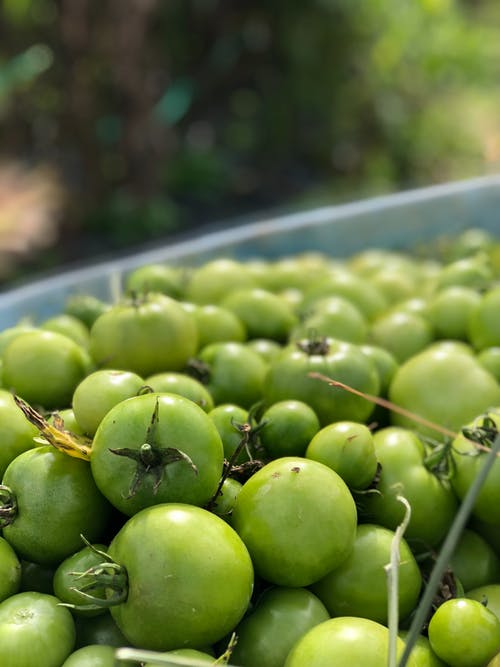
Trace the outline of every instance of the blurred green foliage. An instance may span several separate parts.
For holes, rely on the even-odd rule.
[[[60,239],[50,261],[67,261],[136,246],[211,221],[276,206],[305,206],[487,173],[500,165],[500,123],[497,111],[500,95],[496,85],[500,72],[500,5],[494,0],[258,0],[0,0],[0,137],[3,156],[23,157],[28,163],[47,162],[58,167],[68,192]]]

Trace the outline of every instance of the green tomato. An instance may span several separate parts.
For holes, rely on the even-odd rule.
[[[284,456],[303,456],[310,441],[316,435],[320,428],[319,420],[315,412],[308,404],[301,401],[291,400],[280,401],[268,407],[263,413],[260,422],[263,426],[259,432],[260,441],[272,458],[278,458]]]
[[[475,442],[467,437],[461,432],[452,442],[451,451],[454,468],[454,473],[451,479],[451,483],[458,498],[462,500],[482,467],[486,456],[486,452],[478,448]],[[498,457],[493,463],[483,484],[480,489],[472,510],[473,517],[488,524],[500,525],[500,461]],[[473,433],[479,431],[485,427],[493,425],[496,430],[500,429],[500,411],[493,411],[480,415],[465,425],[466,433]]]
[[[199,648],[215,643],[231,632],[246,612],[253,589],[253,566],[246,547],[235,531],[222,519],[204,509],[185,504],[166,503],[144,509],[126,522],[111,542],[108,553],[127,573],[127,597],[123,602],[111,607],[111,612],[117,624],[132,645],[153,650],[172,650],[180,647]]]
[[[30,404],[42,406],[47,409],[70,408],[72,394],[76,386],[91,369],[91,361],[85,349],[63,334],[38,329],[17,337],[4,350],[2,371],[4,386],[12,390]]]
[[[90,352],[97,365],[109,368],[132,371],[142,377],[167,370],[175,371],[182,370],[186,363],[196,352],[198,345],[198,336],[196,324],[192,316],[175,300],[165,295],[151,293],[142,296],[135,300],[127,299],[113,306],[96,320],[90,331]]]
[[[500,346],[495,346],[482,349],[477,355],[477,361],[489,372],[496,378],[497,382],[500,382]]]
[[[187,282],[185,293],[187,300],[200,304],[219,304],[226,296],[229,288],[233,290],[241,288],[247,288],[256,287],[256,280],[244,263],[228,258],[219,258],[207,262],[193,270]]]
[[[429,641],[433,650],[440,659],[454,667],[482,667],[500,651],[500,622],[493,612],[488,609],[476,600],[461,598],[449,599],[439,606],[431,618],[428,628]]]
[[[126,276],[125,283],[125,289],[127,293],[136,295],[151,292],[160,293],[175,298],[179,298],[182,293],[182,288],[183,278],[182,273],[178,268],[164,264],[158,264],[148,264],[134,269]]]
[[[450,566],[454,574],[459,580],[467,594],[469,590],[500,581],[500,559],[485,539],[472,530],[466,529],[462,533],[450,561]]]
[[[66,313],[61,313],[45,320],[40,325],[40,329],[44,330],[57,332],[62,334],[73,340],[79,345],[84,348],[88,348],[89,342],[89,328],[78,318]]]
[[[372,524],[358,525],[356,537],[352,551],[340,565],[311,587],[313,591],[325,605],[331,616],[353,616],[367,618],[386,625],[388,621],[388,592],[386,567],[391,559],[391,549],[395,535],[394,531]],[[400,564],[398,570],[398,606],[400,618],[405,620],[416,607],[422,585],[422,577],[416,560],[404,538],[400,543]]]
[[[9,490],[10,505],[14,501],[15,509],[3,528],[3,535],[20,557],[29,561],[50,565],[58,563],[81,547],[81,533],[91,541],[99,541],[107,526],[112,508],[96,486],[88,462],[69,456],[51,446],[40,446],[22,453],[8,466],[2,482]]]
[[[344,343],[336,347],[333,342],[327,341],[318,353],[313,346],[309,352],[296,346],[289,346],[271,363],[264,384],[263,396],[267,406],[280,401],[291,399],[298,400],[308,404],[315,411],[322,427],[334,421],[347,420],[365,422],[373,412],[373,404],[364,398],[310,376],[311,373],[318,373],[332,379],[342,382],[359,391],[376,396],[380,386],[378,374],[373,363],[356,346]]]
[[[386,349],[379,346],[365,344],[360,346],[360,351],[370,359],[371,359],[375,366],[379,376],[380,388],[379,392],[380,396],[386,396],[391,382],[399,365],[394,355]]]
[[[197,326],[199,338],[199,347],[200,349],[212,343],[219,342],[244,342],[247,338],[247,333],[244,325],[241,319],[233,312],[222,305],[210,304],[193,306],[192,314]]]
[[[217,429],[203,409],[190,400],[175,394],[150,393],[134,397],[117,404],[108,412],[99,425],[93,441],[91,459],[91,468],[96,484],[112,505],[125,515],[129,516],[150,505],[167,502],[183,502],[201,506],[206,504],[215,492],[222,473],[223,461],[223,446]]]
[[[97,645],[90,645],[78,649],[69,655],[61,667],[116,667],[115,654],[116,650],[113,646]]]
[[[411,506],[411,517],[404,536],[414,549],[420,550],[439,545],[448,531],[457,510],[457,498],[446,481],[442,481],[425,466],[426,450],[423,443],[413,431],[399,427],[387,427],[376,432],[373,437],[376,457],[381,465],[380,476],[376,487],[378,492],[364,495],[360,501],[370,521],[394,530],[401,524],[405,512],[403,504],[398,500],[398,495],[404,496]]]
[[[257,352],[262,357],[265,362],[269,363],[281,352],[282,348],[279,342],[268,339],[256,338],[247,342],[247,347]]]
[[[20,323],[18,324],[0,331],[0,358],[1,358],[6,348],[12,340],[25,333],[29,333],[34,332],[35,328],[32,324],[24,323]]]
[[[85,324],[90,329],[97,317],[110,308],[109,304],[90,294],[81,294],[77,293],[69,296],[66,301],[64,307],[64,312],[75,317]]]
[[[491,584],[480,586],[467,591],[465,597],[476,600],[482,603],[487,608],[495,614],[500,621],[500,584],[498,583]]]
[[[429,641],[427,637],[423,635],[419,635],[416,640],[411,651],[410,655],[414,664],[414,667],[447,667],[443,661],[438,658],[432,649]],[[406,643],[408,632],[406,631],[399,631],[399,637]]]
[[[500,286],[494,286],[483,294],[479,302],[470,314],[468,324],[468,333],[471,344],[478,350],[482,350],[486,348],[500,345],[500,327],[498,321],[498,309],[500,306]]]
[[[28,421],[15,402],[11,393],[5,390],[0,390],[0,480],[1,480],[7,467],[11,461],[23,452],[34,447],[35,443],[33,439],[39,435],[38,429]]]
[[[213,409],[214,405],[213,399],[209,391],[201,382],[190,376],[184,373],[176,372],[164,372],[149,376],[145,379],[143,384],[152,388],[153,392],[169,393],[183,396],[199,405],[207,413]]]
[[[342,421],[330,424],[324,427],[312,437],[305,452],[305,457],[323,463],[339,474],[348,486],[352,489],[366,489],[374,480],[378,464],[376,456],[372,433],[366,425],[356,422]]]
[[[231,520],[232,525],[241,537],[249,550],[257,573],[265,580],[276,585],[298,587],[307,586],[318,580],[343,562],[348,555],[354,543],[357,517],[355,504],[347,486],[336,472],[320,463],[299,457],[282,457],[267,464],[245,482],[236,500]]]
[[[224,403],[217,406],[208,413],[208,415],[215,425],[223,443],[224,453],[225,459],[230,460],[242,441],[243,435],[242,427],[249,422],[249,412],[237,405]],[[247,447],[243,447],[234,462],[237,465],[249,460],[254,453],[252,444],[249,442]]]
[[[395,404],[445,428],[456,431],[479,414],[492,406],[500,404],[500,387],[494,377],[483,368],[473,356],[455,350],[432,348],[422,352],[403,363],[395,373],[389,392],[389,398]],[[393,416],[393,422],[398,425],[416,429],[421,433],[436,439],[443,438],[435,430],[408,417],[395,412]]]
[[[387,667],[389,644],[389,632],[387,627],[369,619],[354,617],[339,617],[327,620],[311,629],[295,644],[284,663],[284,667],[347,667],[359,666],[372,667]],[[404,649],[404,642],[397,637],[397,655],[401,656]],[[410,656],[407,667],[417,667],[414,658]]]
[[[228,477],[223,482],[221,490],[211,508],[212,512],[231,523],[231,516],[237,498],[242,487],[242,483],[235,479]]]
[[[84,433],[90,436],[94,435],[100,423],[109,410],[118,403],[137,394],[146,382],[134,372],[108,369],[100,369],[86,376],[76,387],[72,399],[72,406],[75,418]]]
[[[494,277],[493,271],[487,256],[483,253],[478,253],[471,256],[461,258],[453,261],[443,266],[436,277],[436,285],[439,290],[450,286],[460,285],[482,291],[489,287]]]
[[[201,373],[200,377],[213,398],[215,405],[223,403],[234,403],[244,408],[249,408],[261,398],[266,373],[269,366],[259,354],[248,347],[244,343],[232,342],[212,343],[200,350],[197,356],[198,370],[201,362]],[[197,374],[197,369],[192,365],[192,370]]]
[[[12,547],[4,538],[0,536],[0,602],[15,594],[20,590],[22,569],[20,560]]]
[[[296,642],[313,627],[329,619],[328,611],[318,597],[305,588],[271,587],[265,591],[257,601],[250,614],[246,616],[236,628],[237,642],[231,656],[232,663],[249,667],[273,667],[277,665],[283,665],[288,654]]]
[[[373,343],[389,351],[400,364],[422,351],[433,341],[434,335],[432,327],[426,319],[420,315],[405,311],[393,310],[379,316],[371,325],[370,336]]]
[[[120,647],[129,646],[129,642],[118,627],[109,610],[106,610],[103,614],[96,616],[75,616],[74,619],[76,631],[76,638],[75,649],[90,645],[102,645],[116,647]]]
[[[280,342],[285,342],[288,338],[290,332],[297,322],[297,318],[291,306],[280,296],[261,288],[249,288],[245,289],[232,289],[226,297],[219,304],[234,313],[243,324],[249,338],[266,338]]]
[[[75,627],[69,610],[59,605],[59,601],[55,596],[32,592],[16,593],[0,603],[0,664],[4,667],[59,667],[72,652],[75,640]]]
[[[479,292],[473,288],[456,285],[438,291],[430,298],[426,310],[426,314],[434,329],[436,337],[446,339],[468,340],[468,324],[471,313],[482,299]]]
[[[304,315],[302,320],[291,332],[291,340],[297,340],[309,336],[312,332],[316,335],[325,336],[354,343],[360,344],[365,342],[368,334],[368,325],[365,317],[357,306],[343,296],[330,296],[317,299],[311,307],[309,312]]]
[[[87,604],[87,600],[79,591],[74,589],[78,586],[80,576],[90,568],[102,562],[102,556],[96,550],[106,552],[107,546],[100,544],[96,544],[91,546],[86,546],[69,556],[60,563],[54,572],[53,583],[53,590],[55,595],[65,604],[74,605],[71,610],[74,615],[93,616],[101,614],[105,612],[105,608],[89,609],[77,608]],[[104,588],[101,592],[101,597],[105,599]]]

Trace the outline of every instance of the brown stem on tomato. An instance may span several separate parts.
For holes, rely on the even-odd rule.
[[[17,501],[14,492],[7,485],[0,485],[0,528],[3,528],[13,523],[18,513]]]

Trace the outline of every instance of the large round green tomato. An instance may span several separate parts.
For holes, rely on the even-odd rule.
[[[222,306],[214,304],[197,305],[189,303],[182,303],[183,307],[192,312],[193,317],[197,325],[200,349],[214,342],[225,342],[229,341],[238,342],[242,342],[246,340],[247,336],[246,330],[242,322],[233,312]]]
[[[432,649],[427,636],[423,635],[419,635],[414,644],[410,654],[415,667],[447,667],[443,661],[437,657]],[[399,631],[399,637],[406,643],[408,631]]]
[[[198,404],[207,413],[214,408],[213,399],[209,391],[201,382],[190,376],[184,373],[178,372],[168,371],[149,376],[144,380],[144,384],[149,387],[155,392],[177,394],[189,399]]]
[[[329,613],[321,601],[310,591],[304,588],[272,587],[264,592],[249,615],[245,617],[235,630],[237,637],[237,642],[231,656],[231,662],[249,667],[273,667],[283,664],[291,648],[306,632],[316,625],[329,619]]]
[[[294,327],[291,334],[293,340],[299,340],[314,332],[318,335],[326,336],[354,343],[363,343],[366,339],[368,331],[367,321],[359,309],[349,300],[340,296],[330,296],[319,299],[313,304],[309,313],[305,314],[300,324]]]
[[[0,604],[0,664],[4,667],[60,667],[73,649],[75,638],[75,628],[70,611],[61,606],[59,600],[54,596],[41,593],[23,592],[9,597]]]
[[[301,401],[290,399],[273,404],[263,412],[260,422],[263,426],[259,433],[260,441],[272,458],[277,458],[281,456],[303,456],[310,441],[317,433],[320,427],[319,421],[313,409],[307,404]]]
[[[57,409],[69,407],[75,387],[91,369],[91,361],[85,349],[63,334],[36,329],[29,333],[25,333],[13,339],[4,351],[2,377],[5,388],[12,390],[30,404],[42,406],[47,409]]]
[[[91,541],[99,541],[107,526],[111,507],[96,486],[88,462],[67,455],[51,446],[41,446],[24,452],[11,462],[4,475],[3,482],[11,491],[18,507],[11,523],[2,528],[4,537],[14,548],[20,557],[30,561],[45,564],[58,563],[81,547],[81,533]]]
[[[433,348],[424,351],[402,364],[396,372],[390,386],[389,397],[393,403],[441,426],[456,431],[479,414],[492,406],[500,405],[500,387],[493,375],[486,371],[473,356],[448,349]],[[435,430],[398,413],[393,412],[393,422],[416,430],[435,439],[443,438]]]
[[[97,365],[104,367],[132,371],[143,377],[166,370],[182,370],[188,359],[194,355],[198,346],[197,328],[192,315],[183,308],[180,303],[165,295],[151,293],[134,300],[127,300],[114,306],[97,318],[90,331],[90,352]]]
[[[370,667],[386,667],[388,663],[389,633],[388,628],[372,620],[356,617],[340,617],[330,619],[316,626],[307,632],[295,645],[290,652],[283,667],[351,667],[357,666]],[[397,638],[397,655],[401,655],[404,649],[404,642]],[[411,655],[407,663],[408,667],[417,667]]]
[[[363,507],[371,521],[394,530],[401,524],[405,511],[403,504],[397,499],[398,495],[404,496],[411,506],[411,517],[404,536],[417,551],[436,546],[443,540],[454,518],[457,508],[456,496],[446,481],[442,481],[424,465],[426,451],[423,443],[413,431],[399,427],[388,427],[377,431],[374,435],[375,454],[381,466],[381,471],[377,485],[377,493],[366,494],[362,499]]]
[[[221,476],[224,458],[222,441],[214,424],[203,409],[190,400],[178,395],[164,393],[150,393],[127,399],[110,410],[99,425],[93,441],[91,459],[92,472],[97,485],[102,492],[117,509],[129,516],[147,506],[164,502],[183,502],[201,506],[207,503],[215,492]]]
[[[294,587],[307,586],[318,580],[343,562],[350,552],[354,543],[357,517],[355,504],[347,486],[335,472],[321,463],[298,457],[283,457],[270,462],[249,478],[242,487],[236,500],[231,520],[231,524],[239,534],[249,549],[257,573],[264,579],[277,585]]]
[[[388,592],[386,566],[391,561],[391,549],[394,537],[394,531],[372,524],[363,524],[358,526],[357,533],[353,548],[346,560],[322,579],[314,584],[312,589],[325,605],[331,616],[358,616],[386,624],[388,620]],[[422,579],[418,565],[405,540],[400,543],[400,555],[398,600],[399,614],[402,619],[408,617],[415,607],[420,593]]]
[[[0,388],[0,481],[3,476],[5,470],[10,462],[19,454],[35,446],[33,438],[39,435],[38,429],[28,421],[15,402],[11,393]]]
[[[174,298],[179,298],[182,292],[183,275],[181,270],[175,267],[164,264],[154,263],[156,264],[149,264],[135,268],[126,276],[125,283],[125,289],[128,294],[136,295],[150,292],[154,292],[164,294]]]
[[[468,332],[470,341],[475,348],[479,350],[489,347],[500,345],[500,328],[498,320],[498,309],[500,305],[500,286],[495,286],[483,294],[479,302],[470,314],[468,325]]]
[[[334,421],[347,420],[363,422],[368,419],[373,411],[373,403],[340,387],[334,387],[323,381],[310,377],[310,373],[319,373],[334,380],[342,382],[359,391],[369,394],[377,394],[380,387],[379,377],[373,362],[364,355],[358,347],[346,343],[336,346],[327,342],[325,349],[318,353],[310,353],[291,345],[271,362],[264,384],[264,400],[267,405],[290,399],[299,400],[310,405],[317,415],[322,427]]]
[[[500,622],[494,613],[476,600],[463,598],[453,598],[440,605],[431,618],[428,628],[429,641],[434,652],[446,663],[455,667],[482,667],[500,651]]]
[[[125,602],[111,608],[111,612],[122,632],[133,645],[154,650],[170,650],[182,647],[201,648],[219,641],[234,629],[247,610],[253,587],[253,569],[251,560],[245,545],[236,533],[225,521],[208,511],[191,505],[173,504],[157,505],[143,510],[127,521],[111,542],[108,553],[114,560],[126,569],[128,581],[128,594]]]
[[[88,348],[89,340],[89,328],[78,318],[66,313],[60,313],[43,321],[40,325],[40,329],[60,333],[75,341],[79,345],[84,348]]]
[[[72,399],[73,412],[76,420],[83,431],[90,436],[94,435],[101,420],[110,409],[119,402],[137,394],[144,385],[144,380],[138,375],[129,371],[123,371],[108,369],[100,369],[86,376],[75,389]]]
[[[4,538],[0,536],[0,602],[19,591],[21,583],[21,564],[19,559],[13,548]]]

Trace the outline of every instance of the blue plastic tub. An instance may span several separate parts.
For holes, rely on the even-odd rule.
[[[322,251],[336,257],[345,257],[368,247],[405,249],[422,242],[427,243],[442,236],[455,234],[469,227],[480,227],[495,233],[500,233],[500,175],[496,175],[413,190],[391,195],[376,197],[352,203],[318,208],[296,213],[267,218],[245,224],[227,228],[184,241],[171,243],[152,250],[66,272],[30,283],[0,294],[0,329],[16,324],[20,319],[28,317],[37,322],[61,311],[68,296],[74,293],[89,293],[105,300],[111,300],[119,293],[124,274],[145,263],[166,262],[178,265],[196,265],[219,256],[247,259],[256,257],[275,258],[306,251]]]

